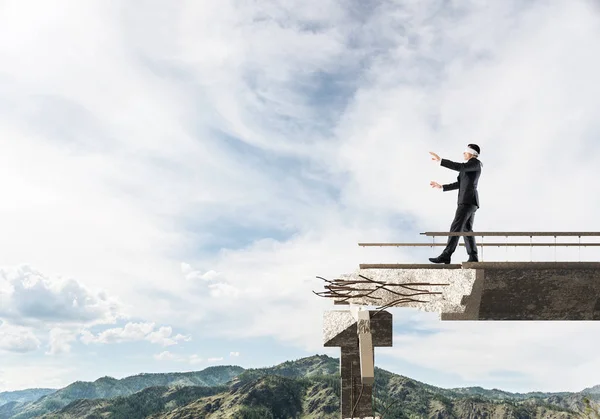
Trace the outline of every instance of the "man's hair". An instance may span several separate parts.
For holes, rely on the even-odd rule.
[[[477,151],[478,154],[481,154],[480,147],[478,145],[474,144],[468,144],[468,147],[473,149],[473,150]]]

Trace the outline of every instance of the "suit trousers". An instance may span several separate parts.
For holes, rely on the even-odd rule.
[[[475,213],[478,208],[476,205],[468,204],[459,204],[453,221],[451,225],[450,232],[472,232],[473,230],[474,217]],[[444,249],[443,254],[450,256],[455,251],[461,236],[449,236],[446,248]],[[463,236],[468,255],[477,255],[477,250],[474,236]]]

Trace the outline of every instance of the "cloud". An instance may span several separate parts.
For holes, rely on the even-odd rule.
[[[173,360],[176,358],[175,355],[168,351],[164,351],[159,354],[153,356],[156,360],[163,361]]]
[[[40,346],[40,341],[29,328],[18,326],[11,326],[6,323],[0,322],[0,351],[4,351],[20,353],[24,353],[37,350]]]
[[[240,290],[237,288],[228,284],[222,283],[212,284],[209,286],[210,290],[210,296],[217,298],[223,297],[232,298],[237,298],[240,294]]]
[[[94,336],[91,332],[87,331],[82,332],[81,337],[82,342],[86,344],[95,343],[119,343],[127,341],[136,341],[143,340],[147,335],[151,333],[155,326],[154,323],[128,323],[122,328],[114,328],[105,330]]]
[[[204,273],[198,270],[194,270],[190,264],[186,263],[181,263],[182,271],[184,275],[186,280],[190,281],[199,280],[210,281],[214,281],[222,278],[224,274],[214,271],[215,270],[210,270]]]
[[[179,334],[172,337],[172,328],[169,326],[164,326],[155,331],[150,333],[144,338],[152,343],[159,344],[163,346],[171,346],[176,344],[181,341],[190,341],[192,337]]]
[[[49,345],[49,350],[45,353],[49,355],[54,355],[68,353],[71,351],[71,342],[76,341],[76,333],[72,332],[72,331],[59,328],[54,328],[50,330]]]
[[[194,355],[190,355],[187,360],[191,364],[198,364],[203,362],[203,359],[201,358],[197,355],[193,354]]]
[[[117,302],[110,298],[103,292],[93,293],[76,280],[48,277],[26,265],[22,265],[16,268],[0,269],[0,296],[3,302],[0,308],[0,317],[4,318],[16,323],[28,324],[53,323],[70,324],[85,324],[89,325],[113,322],[119,315],[119,306]]]
[[[134,323],[130,322],[121,328],[114,328],[105,330],[95,335],[88,330],[82,331],[80,339],[85,344],[110,344],[128,342],[133,342],[146,340],[152,343],[164,346],[170,346],[175,345],[182,341],[189,341],[192,337],[179,334],[172,336],[172,328],[168,326],[163,326],[155,331],[155,323]]]
[[[230,352],[230,356],[233,357],[238,357],[240,356],[240,352]]]
[[[224,358],[222,357],[211,357],[213,358],[208,358],[207,361],[210,362],[216,362],[223,361]]]
[[[172,353],[168,351],[164,351],[156,355],[154,355],[154,359],[161,361],[172,361],[179,362],[188,363],[192,365],[198,364],[203,362],[202,358],[195,354],[189,355],[177,355]]]
[[[209,270],[203,273],[199,270],[194,269],[189,263],[181,262],[182,271],[188,286],[192,287],[193,293],[196,298],[202,294],[217,299],[227,299],[234,300],[240,298],[245,292],[244,288],[239,287],[232,285],[223,272],[218,272],[214,270]]]
[[[182,272],[187,281],[192,281],[192,283],[197,284],[197,281],[208,282],[207,288],[211,297],[219,298],[223,297],[228,298],[238,298],[243,291],[240,289],[228,283],[223,273],[213,270],[209,270],[204,273],[198,270],[194,270],[190,264],[186,263],[182,263]]]

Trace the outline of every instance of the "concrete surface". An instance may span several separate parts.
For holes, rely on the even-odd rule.
[[[361,275],[373,280],[394,284],[434,283],[449,285],[417,286],[413,288],[443,293],[439,295],[426,295],[413,297],[427,302],[414,302],[404,303],[399,306],[439,313],[442,320],[600,320],[600,262],[473,262],[458,267],[451,265],[396,264],[364,264],[354,273],[340,276],[344,280],[362,280]],[[401,297],[391,292],[379,289],[370,296],[351,299],[353,304],[368,306],[381,306]],[[389,289],[408,295],[415,292],[393,286]],[[374,284],[356,284],[362,290],[372,289]]]

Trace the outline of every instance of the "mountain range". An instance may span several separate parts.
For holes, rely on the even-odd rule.
[[[266,368],[244,369],[238,366],[215,366],[197,372],[158,374],[141,374],[121,379],[103,377],[93,382],[75,382],[61,389],[34,389],[0,393],[0,419],[97,419],[104,418],[127,419],[145,418],[162,419],[256,419],[339,419],[339,360],[325,355],[316,355]],[[423,418],[443,419],[508,418],[532,418],[547,419],[570,418],[600,418],[600,385],[575,393],[511,393],[495,389],[489,390],[478,387],[447,389],[431,386],[406,377],[377,368],[374,395],[375,409],[382,419]]]

